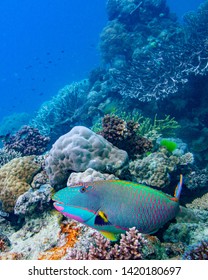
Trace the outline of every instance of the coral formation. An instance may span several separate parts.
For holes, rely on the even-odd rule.
[[[51,197],[52,187],[49,184],[41,185],[40,189],[35,189],[35,190],[31,188],[27,191],[18,197],[14,207],[14,213],[17,215],[25,216],[26,215],[30,215],[35,213],[36,216],[38,212],[39,213],[42,212],[49,207],[49,203],[51,199]]]
[[[144,258],[142,250],[144,246],[146,246],[147,241],[144,238],[135,228],[131,228],[125,235],[123,233],[119,244],[111,245],[110,241],[105,238],[99,233],[96,232],[94,235],[94,243],[89,246],[88,250],[83,252],[78,250],[75,248],[69,252],[68,259],[91,260],[130,260],[128,259],[140,260]]]
[[[198,243],[193,245],[188,247],[184,253],[182,257],[183,260],[208,260],[208,241],[206,240],[204,240]]]
[[[185,18],[185,25],[183,26],[177,22],[177,18],[171,15],[166,5],[166,1],[155,1],[147,0],[143,1],[135,0],[131,1],[125,0],[120,1],[112,0],[107,2],[107,8],[109,21],[101,34],[101,39],[100,46],[103,58],[106,63],[110,63],[111,67],[109,71],[114,80],[114,88],[117,87],[117,91],[126,99],[136,99],[140,101],[146,101],[159,100],[166,98],[170,95],[177,94],[180,86],[186,84],[189,80],[191,74],[201,76],[206,75],[208,70],[207,51],[207,22],[206,18],[207,8],[207,2],[200,6],[197,11],[187,14]]]
[[[156,186],[162,188],[169,184],[170,183],[170,179],[169,174],[170,173],[177,169],[177,165],[179,161],[177,157],[172,155],[169,157],[165,154],[162,152],[155,152],[142,159],[138,159],[131,162],[130,163],[129,168],[131,173],[135,178],[137,182],[151,186]]]
[[[192,190],[198,189],[205,188],[208,186],[208,169],[206,168],[205,168],[201,170],[194,170],[186,176],[186,182],[187,188],[191,189]]]
[[[60,216],[54,211],[49,211],[39,214],[31,219],[26,218],[24,225],[19,229],[15,231],[9,232],[7,235],[9,239],[11,244],[9,248],[6,252],[2,252],[0,255],[0,259],[22,259],[26,260],[28,259],[33,260],[37,260],[41,252],[47,251],[53,247],[55,247],[58,242],[59,238],[60,226]]]
[[[61,135],[69,130],[73,125],[76,120],[76,111],[81,113],[79,110],[86,100],[87,92],[89,86],[87,80],[76,83],[75,82],[69,85],[67,85],[59,91],[57,95],[53,97],[50,101],[43,103],[36,116],[31,121],[31,126],[38,128],[40,132],[44,135],[50,135],[52,140],[57,139]],[[79,120],[80,120],[80,114],[78,112]]]
[[[8,150],[5,148],[1,148],[0,151],[0,167],[4,165],[10,161],[15,158],[21,157],[22,156],[21,153],[11,149],[9,150]]]
[[[30,184],[35,174],[37,174],[41,169],[41,165],[36,162],[35,156],[27,156],[25,157],[15,158],[0,168],[0,199],[2,202],[3,210],[7,212],[13,211],[15,203],[18,197],[30,188]]]
[[[69,176],[72,171],[84,171],[88,168],[92,168],[99,171],[103,172],[112,173],[118,175],[125,171],[128,167],[128,156],[126,152],[115,147],[109,142],[101,136],[95,133],[89,129],[85,127],[81,126],[75,126],[71,131],[66,134],[62,136],[54,143],[52,148],[47,156],[45,160],[45,168],[50,180],[50,183],[54,186],[62,184],[66,182]]]
[[[126,121],[122,119],[117,116],[113,115],[112,116],[108,114],[104,116],[102,123],[102,131],[99,132],[102,136],[110,142],[117,147],[121,149],[126,150],[130,158],[134,158],[138,155],[144,154],[146,152],[151,150],[153,146],[151,141],[150,141],[146,138],[141,136],[138,134],[139,128],[139,123],[132,120]]]
[[[70,247],[73,247],[77,240],[77,238],[79,234],[79,227],[76,227],[76,223],[73,222],[69,223],[62,223],[61,225],[61,229],[59,235],[59,243],[61,239],[61,242],[63,237],[63,244],[59,244],[56,247],[50,249],[45,251],[46,252],[41,253],[39,257],[37,258],[40,260],[59,260],[63,258],[66,254]]]
[[[69,177],[67,181],[67,186],[72,186],[78,184],[82,182],[89,182],[103,180],[109,180],[118,179],[117,177],[112,174],[108,174],[104,173],[104,174],[91,168],[88,168],[86,171],[82,172],[77,172],[79,173],[72,172]]]
[[[4,146],[7,151],[13,150],[17,152],[20,152],[22,156],[35,155],[39,155],[43,153],[45,151],[50,139],[49,137],[41,135],[38,129],[30,127],[31,126],[23,126],[15,135],[11,135],[4,140],[3,139]]]

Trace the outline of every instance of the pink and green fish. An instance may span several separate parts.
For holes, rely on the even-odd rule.
[[[182,187],[183,178],[181,174],[180,181],[176,188],[174,197],[168,195],[163,192],[144,185],[126,181],[118,180],[97,181],[88,183],[82,183],[76,186],[63,188],[53,196],[54,203],[54,207],[65,216],[73,219],[97,230],[110,240],[115,241],[118,239],[118,235],[125,232],[130,228],[135,227],[142,233],[151,233],[155,232],[170,220],[174,218],[179,211],[179,199]]]

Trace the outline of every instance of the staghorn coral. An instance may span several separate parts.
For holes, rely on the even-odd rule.
[[[75,126],[71,131],[66,134],[62,136],[54,143],[52,148],[47,156],[45,160],[45,169],[49,177],[50,183],[54,186],[66,183],[69,176],[72,171],[84,171],[88,168],[92,168],[99,171],[103,172],[112,173],[116,175],[126,171],[128,167],[128,156],[126,152],[115,147],[109,142],[101,136],[95,133],[89,129],[83,126]]]
[[[188,246],[188,247],[184,253],[182,257],[183,260],[208,260],[208,241],[206,240],[204,240],[200,242],[191,246]]]
[[[101,132],[98,133],[102,135],[102,136],[114,145],[119,148],[125,150],[128,154],[130,158],[134,158],[138,155],[142,154],[148,151],[150,151],[153,146],[151,141],[150,141],[146,138],[139,135],[138,136],[139,127],[139,123],[134,121],[135,120],[130,120],[126,121],[122,119],[115,115],[110,116],[112,115],[106,114],[108,115],[105,115],[102,122],[102,126],[103,128]]]
[[[138,232],[135,228],[131,228],[126,234],[122,234],[119,244],[112,245],[110,241],[105,238],[99,233],[95,231],[94,238],[94,244],[89,245],[88,251],[82,252],[74,248],[69,252],[68,259],[91,260],[131,260],[129,259],[140,260],[144,257],[142,250],[144,246],[146,246],[147,241],[144,239],[143,235]]]
[[[27,156],[25,157],[15,158],[0,168],[0,199],[2,203],[2,210],[8,212],[12,212],[14,208],[15,203],[18,197],[30,188],[30,184],[32,181],[34,175],[38,173],[41,169],[41,165],[36,162],[35,156]]]
[[[21,153],[22,156],[33,155],[39,155],[43,153],[45,151],[50,139],[49,137],[41,135],[37,128],[33,128],[29,126],[24,126],[14,135],[12,135],[3,140],[4,146],[6,150],[13,150]]]

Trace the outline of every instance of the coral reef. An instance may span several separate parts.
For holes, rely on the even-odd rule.
[[[169,174],[170,173],[177,169],[177,165],[179,161],[177,157],[172,155],[169,157],[165,153],[161,152],[155,152],[142,159],[138,159],[131,162],[130,163],[129,168],[131,173],[135,178],[137,182],[151,186],[156,186],[162,188],[166,186],[170,183],[170,179]]]
[[[182,242],[186,245],[191,245],[195,243],[197,243],[208,238],[208,233],[207,229],[208,225],[208,212],[204,210],[190,209],[184,215],[183,213],[177,217],[176,218],[177,223],[173,223],[169,225],[168,229],[164,232],[163,237],[164,241],[173,243]]]
[[[152,249],[155,251],[157,250],[156,247],[150,249],[148,246],[149,240],[145,236],[138,232],[135,228],[131,228],[126,234],[122,234],[121,238],[118,244],[114,244],[112,245],[110,241],[105,238],[98,232],[94,233],[94,241],[89,246],[89,248],[85,248],[85,251],[81,251],[75,247],[70,250],[67,259],[84,260],[138,260],[145,259],[150,253]],[[162,256],[158,254],[157,256],[159,260]]]
[[[49,211],[40,214],[33,218],[27,219],[22,227],[14,232],[13,231],[7,234],[11,244],[9,248],[6,252],[2,252],[0,255],[0,259],[21,259],[25,260],[29,259],[32,260],[36,260],[40,257],[40,253],[50,249],[56,245],[59,239],[60,225],[60,216],[54,211]]]
[[[85,104],[89,86],[87,80],[76,83],[74,82],[71,84],[66,86],[59,91],[57,95],[53,97],[50,101],[43,103],[39,110],[37,114],[31,121],[31,126],[38,128],[40,132],[44,135],[49,135],[53,142],[60,136],[74,126],[74,123],[81,120],[81,115],[84,111],[80,108]],[[79,120],[77,117],[78,114]]]
[[[70,247],[73,247],[76,242],[80,231],[79,227],[77,227],[75,222],[70,222],[68,223],[63,223],[61,224],[61,228],[59,234],[59,241],[56,247],[52,248],[41,253],[38,258],[40,260],[59,260],[63,258],[66,254]]]
[[[41,166],[36,160],[35,156],[27,156],[25,157],[15,158],[0,168],[0,198],[3,207],[3,211],[9,212],[13,211],[15,203],[18,197],[30,188],[30,184],[35,174],[36,174],[41,170]]]
[[[207,210],[208,212],[208,192],[199,197],[194,198],[191,203],[186,203],[186,207],[196,209]]]
[[[42,212],[48,208],[49,208],[49,203],[51,199],[51,197],[52,187],[48,184],[44,184],[46,185],[41,185],[41,187],[40,188],[35,190],[31,188],[23,194],[18,197],[14,207],[14,213],[17,215],[22,216],[36,214]]]
[[[113,115],[112,116],[108,114],[104,116],[102,123],[102,131],[99,132],[102,136],[114,145],[119,148],[125,150],[128,154],[130,158],[134,158],[138,155],[144,154],[146,152],[151,150],[153,146],[151,141],[150,141],[146,138],[141,136],[138,134],[139,128],[139,123],[132,120],[126,121],[122,119],[117,116]]]
[[[8,150],[5,148],[1,148],[0,151],[0,167],[4,165],[10,161],[15,158],[21,157],[22,155],[21,153],[11,149],[9,150]]]
[[[197,190],[208,187],[208,172],[207,168],[205,168],[201,170],[194,170],[190,173],[186,175],[186,185],[188,189],[192,190],[199,189]]]
[[[185,25],[183,26],[177,22],[177,18],[170,14],[165,1],[153,1],[147,0],[143,1],[135,0],[131,1],[125,0],[120,1],[112,0],[107,2],[107,8],[109,21],[107,25],[103,30],[101,34],[100,47],[103,58],[105,62],[111,65],[109,72],[113,76],[114,82],[114,87],[126,99],[132,98],[144,102],[144,101],[159,100],[178,93],[179,88],[188,82],[191,75],[202,76],[207,74],[208,67],[207,52],[207,21],[206,17],[207,11],[207,1],[199,7],[198,11],[187,14],[185,18]]]
[[[72,172],[69,177],[67,181],[67,186],[72,186],[78,184],[82,182],[89,182],[103,180],[107,180],[118,179],[117,177],[112,174],[108,174],[104,173],[104,174],[91,168],[88,168],[86,171],[82,172],[77,172],[79,173]]]
[[[37,128],[33,128],[29,126],[23,126],[15,135],[11,135],[4,140],[3,141],[5,149],[9,151],[9,150],[13,150],[21,153],[22,156],[35,155],[40,155],[45,151],[50,140],[49,136],[45,136],[41,135]]]
[[[206,240],[204,240],[198,243],[193,245],[188,247],[184,253],[182,257],[183,260],[208,260],[208,241]]]
[[[128,167],[128,156],[126,152],[115,147],[109,142],[101,136],[95,133],[89,129],[85,127],[81,126],[75,126],[71,131],[66,134],[62,136],[54,143],[52,148],[47,156],[45,160],[45,168],[50,180],[50,183],[54,186],[62,184],[66,182],[69,176],[72,171],[84,171],[88,168],[92,168],[99,171],[103,172],[112,173],[116,175],[122,174]]]

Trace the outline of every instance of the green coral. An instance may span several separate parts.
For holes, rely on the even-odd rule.
[[[160,146],[162,146],[166,148],[169,152],[173,152],[177,147],[177,143],[173,141],[166,139],[162,139],[160,142]]]

